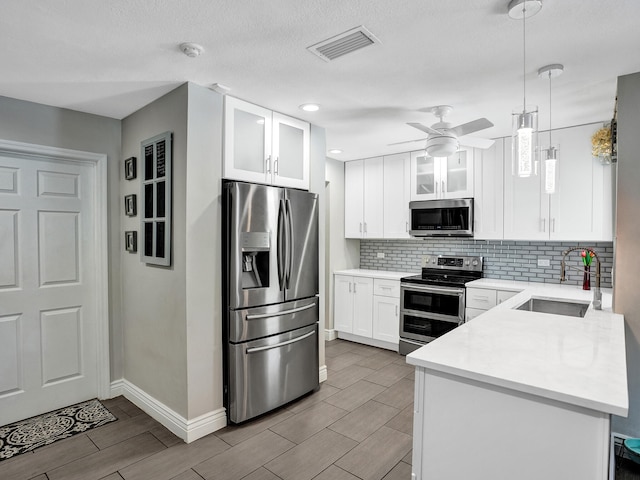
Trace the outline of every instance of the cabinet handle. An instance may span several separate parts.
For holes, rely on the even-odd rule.
[[[552,218],[551,221],[551,232],[555,232],[555,218]]]
[[[271,173],[270,166],[270,162],[271,156],[269,155],[266,159],[265,161],[266,165],[266,173],[269,174]]]
[[[441,194],[444,195],[445,193],[445,185],[444,181],[445,180],[441,181]]]
[[[277,175],[278,175],[278,162],[279,158],[277,157],[275,157],[274,164],[274,174]]]
[[[362,233],[363,229],[363,225],[362,222],[360,222],[359,227],[359,233]]]
[[[406,232],[409,232],[409,224],[408,222],[404,222],[406,223]]]
[[[350,281],[349,283],[349,293],[353,292],[352,291],[352,285]]]
[[[545,232],[546,232],[546,218],[543,218],[542,221],[542,231]]]
[[[353,292],[355,295],[356,291],[356,284],[354,281],[353,286]]]
[[[364,232],[366,235],[367,231],[367,224],[368,223],[364,222]]]
[[[395,314],[397,318],[398,315],[398,307],[396,304],[395,309]]]

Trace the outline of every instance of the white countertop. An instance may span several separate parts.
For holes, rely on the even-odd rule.
[[[513,309],[533,297],[540,297],[591,302],[594,291],[583,291],[580,286],[518,282],[484,279],[472,282],[468,286],[522,291],[499,305],[406,356],[408,363],[434,370],[607,413],[626,416],[628,412],[628,394],[623,316],[611,312],[612,296],[609,289],[603,289],[603,310],[597,311],[590,306],[584,318],[580,318],[523,311]]]
[[[420,272],[409,272],[387,271],[378,270],[358,269],[349,269],[345,270],[334,271],[334,275],[341,275],[358,276],[375,278],[386,279],[399,280],[403,277],[414,275],[418,274]]]

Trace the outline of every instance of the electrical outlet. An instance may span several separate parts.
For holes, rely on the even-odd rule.
[[[377,252],[377,258],[381,258],[379,259],[385,258],[385,253],[383,252]]]
[[[540,267],[549,267],[550,265],[550,259],[546,258],[538,258],[537,261],[537,266]]]

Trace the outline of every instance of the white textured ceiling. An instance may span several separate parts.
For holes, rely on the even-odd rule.
[[[205,86],[218,82],[230,87],[232,95],[317,124],[327,130],[327,148],[341,148],[345,153],[334,158],[353,159],[420,148],[420,144],[388,147],[389,143],[419,138],[421,134],[404,123],[416,121],[431,125],[436,118],[419,110],[442,103],[455,106],[449,119],[454,125],[485,116],[496,125],[476,135],[488,138],[510,134],[512,109],[523,102],[522,22],[507,17],[507,0],[181,0],[3,0],[0,18],[0,95],[122,119],[187,80]],[[551,63],[564,63],[565,73],[553,81],[553,128],[612,118],[617,76],[640,71],[640,0],[543,0],[542,12],[527,21],[527,102],[540,105],[540,129],[548,128],[549,81],[537,78],[538,68]],[[382,42],[328,63],[307,52],[306,47],[359,25],[366,25]],[[188,58],[179,51],[178,44],[188,41],[204,45],[205,53],[197,58]],[[301,112],[297,106],[308,101],[323,105],[317,113]]]

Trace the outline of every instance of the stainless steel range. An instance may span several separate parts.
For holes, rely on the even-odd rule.
[[[423,256],[422,274],[401,278],[401,304],[399,353],[405,355],[452,330],[465,321],[465,283],[482,277],[483,257],[451,256]]]

